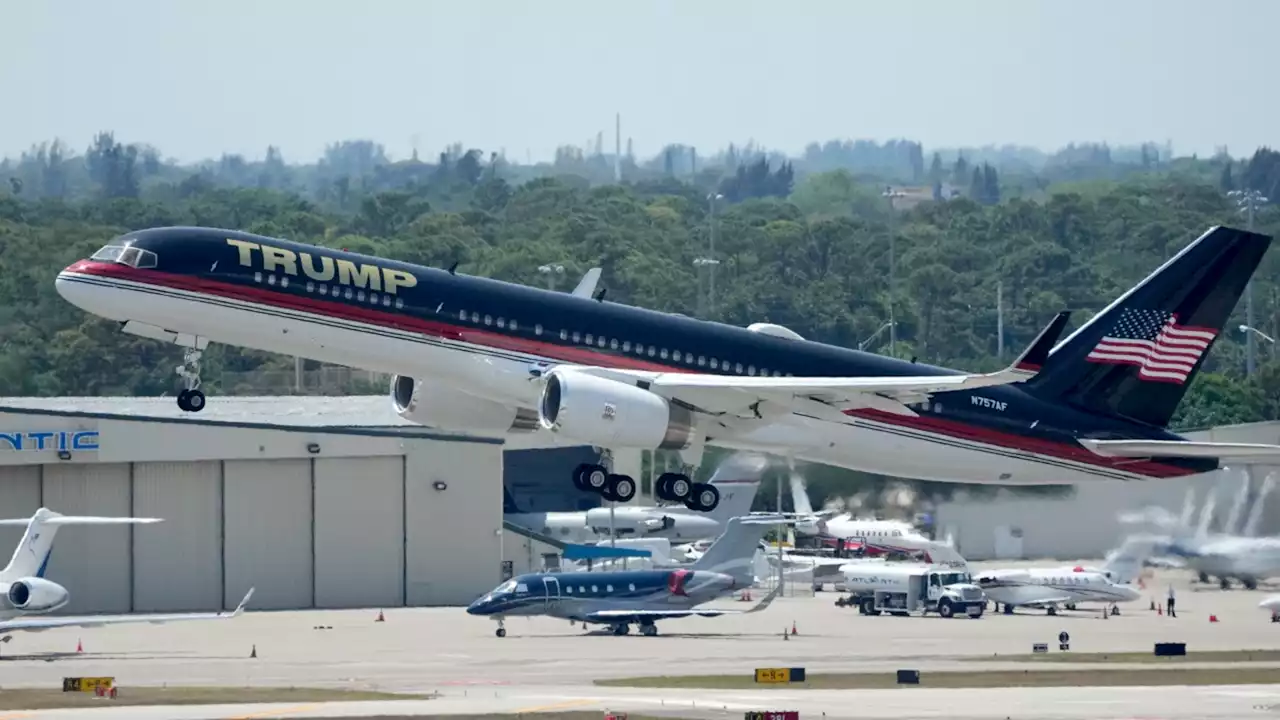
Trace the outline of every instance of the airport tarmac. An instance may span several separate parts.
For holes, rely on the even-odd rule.
[[[249,720],[332,717],[376,718],[380,715],[451,715],[601,710],[702,720],[739,719],[746,710],[796,710],[804,718],[857,718],[861,720],[908,720],[940,718],[951,720],[1138,720],[1234,720],[1280,716],[1280,688],[1273,686],[1176,687],[936,690],[932,689],[768,691],[700,691],[567,688],[509,689],[484,697],[451,696],[433,700],[300,704],[137,707],[104,707],[88,709],[35,711],[28,713],[0,714],[6,720]]]
[[[1025,666],[1015,662],[966,662],[964,657],[1030,653],[1033,643],[1049,643],[1055,653],[1059,631],[1071,634],[1071,652],[1148,651],[1156,642],[1186,642],[1189,650],[1280,649],[1280,628],[1255,606],[1269,592],[1193,587],[1177,573],[1178,618],[1150,612],[1148,598],[1122,607],[1122,616],[1103,619],[1101,610],[1082,610],[1049,617],[1036,610],[1009,616],[987,612],[981,619],[862,616],[852,609],[834,607],[835,593],[778,598],[770,608],[753,615],[682,619],[660,623],[659,637],[614,636],[546,618],[510,618],[507,638],[495,638],[493,621],[469,616],[460,608],[391,609],[376,623],[377,610],[252,612],[230,621],[18,633],[4,646],[0,672],[5,687],[60,687],[63,676],[113,676],[120,687],[166,684],[176,686],[303,686],[443,693],[443,699],[430,701],[432,713],[522,710],[568,702],[591,708],[614,701],[638,704],[631,712],[643,712],[644,699],[719,698],[722,705],[752,701],[752,691],[633,690],[592,686],[593,679],[662,674],[751,673],[755,667],[804,667],[811,673],[830,671],[887,672],[909,667],[926,672],[926,688],[896,691],[771,691],[770,699],[812,703],[813,711],[835,716],[854,697],[867,699],[859,718],[909,696],[923,703],[934,692],[927,689],[927,672],[946,669],[991,670]],[[1173,689],[1092,689],[1061,708],[1055,698],[1069,691],[1055,689],[1018,690],[994,706],[1002,710],[1022,703],[1039,711],[1026,717],[1125,717],[1116,708],[1144,717],[1227,717],[1212,708],[1240,708],[1248,697],[1280,708],[1280,685],[1211,692],[1203,688],[1186,688],[1208,715],[1180,715],[1142,710],[1139,700],[1164,702]],[[241,706],[231,714],[187,715],[195,709],[175,710],[163,717],[243,717],[255,711]],[[1170,574],[1148,582],[1152,599],[1163,600]],[[713,605],[745,609],[752,604],[725,599]],[[306,717],[331,707],[318,705],[295,716]],[[896,718],[935,716],[915,710]],[[134,708],[130,717],[144,718],[149,711]],[[1172,704],[1186,713],[1193,701]],[[782,639],[794,622],[799,634]],[[343,702],[333,712],[357,710]],[[1052,715],[1066,708],[1081,715]],[[1006,691],[981,690],[982,698]],[[55,717],[52,710],[31,717]]]

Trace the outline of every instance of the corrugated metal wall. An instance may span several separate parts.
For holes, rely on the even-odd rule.
[[[321,608],[402,606],[404,598],[404,481],[405,463],[403,457],[372,457],[365,458],[317,459],[314,463],[315,493],[315,606]]]
[[[68,588],[72,601],[61,611],[66,613],[103,612],[131,612],[132,535],[133,527],[127,525],[107,526],[73,526],[58,528],[47,576]],[[65,464],[44,466],[43,475],[43,505],[65,515],[129,516],[131,512],[130,464],[121,463],[103,464]]]
[[[262,461],[225,461],[224,469],[226,524],[224,558],[226,569],[225,607],[233,608],[251,586],[256,588],[252,604],[257,609],[305,608],[313,605],[313,562],[312,463],[308,460],[266,460]]]
[[[467,605],[499,583],[501,568],[501,485],[477,480],[501,475],[502,458],[483,445],[457,445],[447,453],[431,452],[429,448],[406,457],[406,574],[408,582],[407,601],[409,605],[438,604]],[[435,490],[435,482],[445,482],[445,490]],[[441,528],[449,528],[447,540],[442,537]]]
[[[164,521],[154,525],[60,528],[47,575],[70,590],[72,602],[62,613],[201,611],[233,608],[250,586],[257,587],[252,609],[391,607],[467,603],[496,584],[499,578],[502,446],[411,441],[404,444],[406,455],[341,458],[115,463],[55,462],[42,465],[0,466],[0,517],[28,518],[41,504],[63,514],[156,517]],[[6,562],[23,533],[21,527],[0,528],[0,554]],[[445,492],[432,488],[437,479],[449,483]],[[415,469],[407,476],[410,457]]]
[[[16,518],[29,517],[41,506],[41,466],[13,466],[0,468],[0,518]],[[26,528],[16,527],[0,526],[0,567],[7,565]]]
[[[135,527],[134,603],[136,611],[190,611],[220,608],[223,596],[222,547],[222,499],[221,462],[165,463],[134,463],[134,516],[161,517],[165,522]]]

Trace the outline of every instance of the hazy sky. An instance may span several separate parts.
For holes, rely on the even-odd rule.
[[[329,141],[367,137],[384,143],[394,158],[407,156],[415,144],[429,157],[454,140],[490,151],[503,148],[513,160],[549,158],[558,144],[581,144],[602,129],[611,149],[615,112],[622,112],[622,138],[633,137],[637,154],[650,155],[670,141],[710,150],[751,139],[770,148],[797,153],[809,140],[916,138],[928,147],[1015,143],[1054,149],[1071,141],[1105,140],[1114,144],[1171,139],[1178,153],[1210,153],[1222,143],[1239,156],[1262,144],[1280,144],[1272,48],[1280,17],[1278,0],[807,0],[364,0],[356,3],[321,0],[0,0],[0,156],[57,136],[82,151],[97,130],[114,130],[119,140],[151,142],[167,156],[193,160],[233,151],[260,158],[268,144],[280,145],[287,161],[315,158]]]

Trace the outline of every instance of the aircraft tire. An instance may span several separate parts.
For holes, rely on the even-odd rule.
[[[699,483],[694,485],[685,503],[688,508],[696,512],[710,512],[716,508],[720,500],[720,492],[714,485]]]
[[[610,474],[607,479],[607,483],[605,487],[611,497],[607,498],[616,502],[627,502],[635,496],[636,490],[636,485],[634,480],[630,476],[615,474]]]
[[[506,636],[506,630],[503,628],[498,628],[495,632],[496,637],[502,638]]]
[[[691,497],[694,491],[694,484],[687,476],[677,473],[664,473],[659,479],[660,484],[665,478],[665,488],[667,492],[667,499],[672,501],[685,502]]]
[[[187,410],[191,412],[199,412],[204,409],[206,402],[206,398],[203,392],[199,390],[191,390],[188,395],[187,402]]]
[[[663,473],[657,480],[654,485],[654,492],[656,499],[666,501],[673,500],[670,493],[668,478],[668,474]]]

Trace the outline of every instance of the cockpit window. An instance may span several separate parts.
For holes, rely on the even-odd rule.
[[[136,268],[145,269],[157,267],[157,257],[154,252],[140,248],[117,245],[106,245],[90,257],[94,260],[104,262],[114,262]]]
[[[517,583],[513,580],[508,580],[493,591],[496,594],[508,593],[513,592],[516,588]]]

